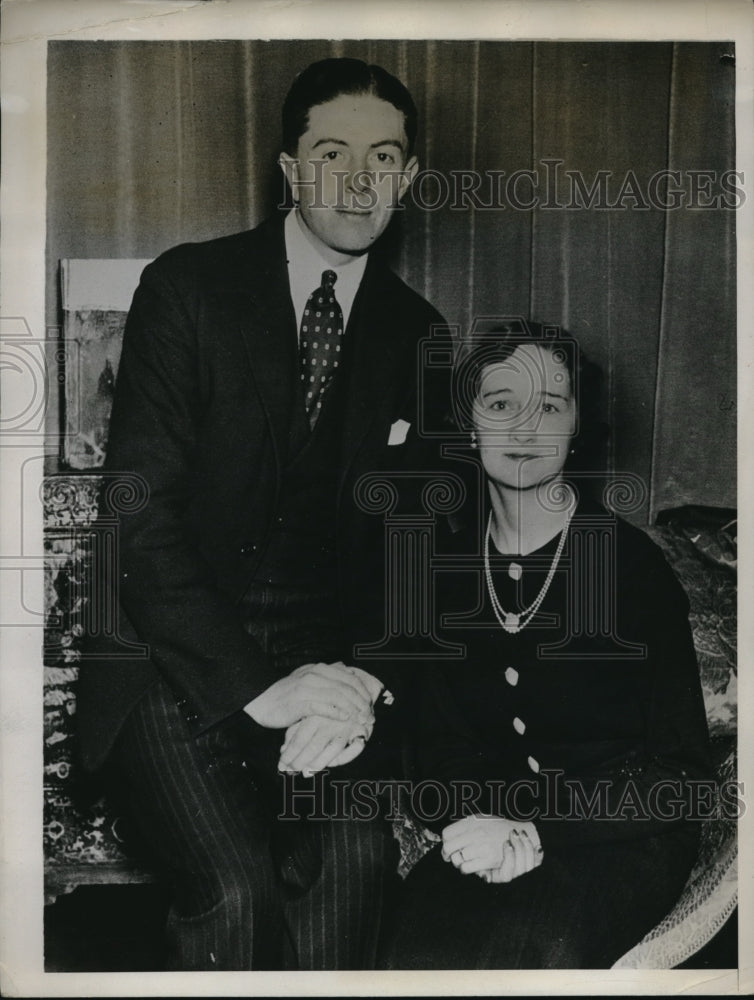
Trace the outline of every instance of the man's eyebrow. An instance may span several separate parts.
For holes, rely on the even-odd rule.
[[[568,402],[570,397],[565,396],[561,394],[546,390],[539,393],[542,396],[546,396],[563,400],[564,402]]]
[[[325,137],[318,140],[313,144],[312,149],[315,149],[324,144],[333,144],[341,146],[346,146],[349,144],[344,140],[331,137]],[[393,146],[403,152],[403,144],[395,139],[384,139],[370,144],[369,148],[372,149],[388,145]]]

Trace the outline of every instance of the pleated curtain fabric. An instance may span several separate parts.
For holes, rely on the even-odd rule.
[[[629,516],[639,524],[654,520],[659,511],[682,504],[736,505],[736,231],[735,190],[735,167],[735,47],[729,42],[549,42],[346,40],[288,41],[52,41],[48,48],[48,324],[58,325],[58,263],[61,258],[150,258],[177,243],[200,240],[253,227],[287,201],[278,161],[281,101],[295,75],[316,58],[350,55],[380,64],[406,82],[419,108],[418,175],[398,220],[392,262],[405,281],[425,295],[463,335],[477,316],[525,316],[569,330],[604,371],[604,415],[612,430],[608,458],[610,472],[637,475],[646,486],[643,502]],[[702,208],[648,195],[658,183],[690,190],[694,183],[708,185]],[[595,194],[591,208],[572,205],[576,179]],[[57,434],[57,381],[50,381],[49,433]]]

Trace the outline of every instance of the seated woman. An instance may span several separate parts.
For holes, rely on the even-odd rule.
[[[467,426],[485,481],[470,526],[456,531],[448,571],[438,575],[435,596],[442,638],[463,650],[458,659],[427,663],[410,733],[413,813],[440,840],[409,873],[391,925],[382,967],[397,969],[607,968],[666,915],[681,893],[698,851],[700,780],[710,776],[707,725],[684,593],[657,546],[641,531],[587,498],[582,459],[596,432],[595,371],[571,338],[546,336],[540,326],[503,327],[476,340],[457,363],[454,382],[456,415]]]

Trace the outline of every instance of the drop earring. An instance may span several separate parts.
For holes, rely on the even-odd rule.
[[[477,441],[476,434],[472,431],[470,445],[472,449],[476,449],[477,447]]]

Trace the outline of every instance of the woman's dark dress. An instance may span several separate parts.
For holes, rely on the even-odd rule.
[[[666,915],[680,894],[696,856],[700,823],[684,819],[678,802],[688,798],[689,782],[710,777],[707,726],[685,595],[657,546],[642,532],[599,507],[581,503],[572,521],[559,567],[535,619],[517,635],[506,633],[495,620],[481,570],[479,534],[459,532],[453,544],[459,567],[441,575],[437,589],[438,612],[446,617],[441,637],[466,645],[465,657],[428,665],[418,686],[410,756],[414,782],[442,782],[448,801],[427,790],[420,801],[425,825],[437,831],[469,812],[532,818],[524,810],[537,805],[541,814],[534,819],[545,851],[542,866],[506,884],[488,884],[475,875],[462,875],[433,848],[409,874],[392,925],[383,965],[389,968],[607,968]],[[530,607],[546,577],[558,540],[524,557],[489,556],[500,604],[509,612]],[[523,782],[516,805],[495,791],[472,809],[452,800],[459,782],[490,782]],[[589,814],[588,801],[593,795],[609,818]],[[508,575],[511,561],[523,568],[519,584]],[[576,780],[580,795],[562,784],[563,778]],[[554,772],[559,772],[559,792],[553,793]]]

